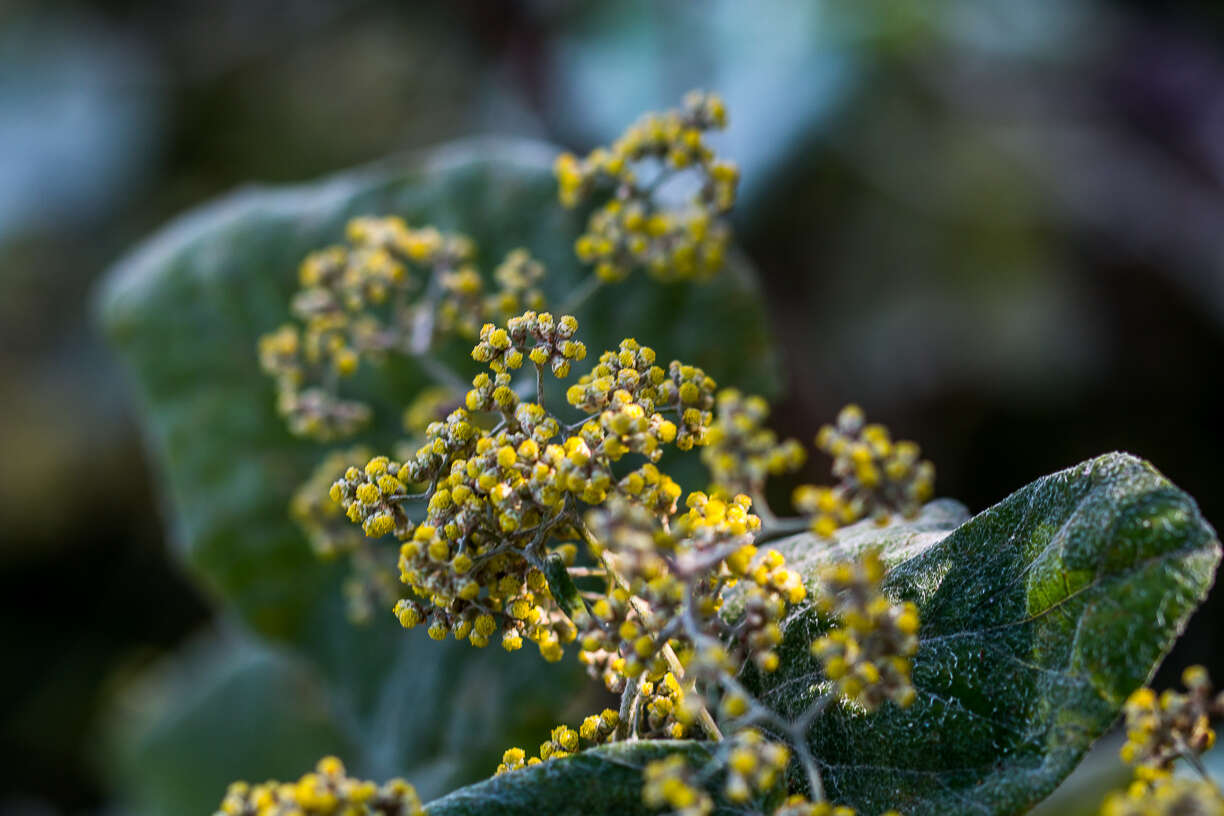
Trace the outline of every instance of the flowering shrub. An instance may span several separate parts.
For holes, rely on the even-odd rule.
[[[561,205],[589,207],[572,251],[590,271],[557,288],[532,247],[512,246],[485,277],[477,240],[401,216],[363,213],[346,221],[344,242],[306,253],[287,307],[293,319],[258,339],[258,360],[275,387],[277,412],[293,436],[320,444],[348,440],[299,471],[289,514],[318,554],[350,563],[345,589],[351,619],[372,625],[384,609],[405,628],[479,649],[497,645],[534,671],[575,658],[609,696],[589,714],[540,732],[538,750],[511,746],[485,768],[492,778],[426,805],[425,813],[631,812],[800,814],[1022,812],[1051,791],[1124,707],[1130,738],[1123,757],[1144,769],[1134,792],[1106,803],[1107,813],[1181,812],[1179,802],[1219,803],[1218,790],[1166,774],[1174,758],[1196,759],[1211,743],[1210,719],[1222,709],[1199,671],[1187,673],[1188,697],[1138,691],[1211,583],[1220,548],[1192,502],[1146,463],[1115,453],[1040,480],[972,519],[954,501],[934,500],[934,469],[914,442],[899,441],[852,404],[815,435],[815,448],[832,459],[830,484],[795,488],[790,516],[765,500],[767,480],[803,466],[806,448],[771,431],[765,398],[718,385],[723,373],[642,333],[600,345],[608,317],[591,307],[619,301],[618,287],[698,292],[727,278],[737,171],[705,142],[728,116],[717,96],[694,92],[679,110],[645,116],[610,147],[554,160]],[[411,785],[360,783],[330,757],[295,784],[232,785],[219,814],[405,814],[423,811]],[[148,325],[148,282],[131,273],[111,294],[113,332],[124,342]],[[402,416],[404,440],[370,445],[368,431]],[[409,390],[375,393],[404,369],[426,375]],[[153,402],[174,402],[176,390],[150,385]],[[705,466],[704,481],[685,485],[696,459]],[[179,464],[187,483],[202,470]]]

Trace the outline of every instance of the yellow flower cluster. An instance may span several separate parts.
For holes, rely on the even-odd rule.
[[[750,500],[743,494],[728,502],[697,492],[687,497],[687,512],[667,518],[667,525],[639,504],[617,499],[588,514],[587,525],[601,545],[598,555],[625,583],[624,587],[610,584],[579,621],[582,662],[613,691],[622,691],[630,679],[638,678],[644,690],[678,686],[664,648],[672,649],[679,664],[701,676],[714,678],[751,658],[762,671],[774,671],[780,663],[776,649],[782,638],[780,623],[789,608],[807,596],[801,579],[775,550],[759,551],[751,542],[762,521],[750,511]],[[732,624],[720,615],[725,588],[735,582],[746,583],[742,612]],[[687,735],[700,700],[674,693],[676,719]],[[700,629],[700,640],[695,644],[685,622]],[[659,723],[642,721],[648,735],[654,733]],[[675,736],[680,731],[670,728],[663,735]],[[672,703],[657,703],[660,711]]]
[[[867,551],[859,561],[832,565],[822,570],[820,578],[822,592],[816,597],[822,610],[837,617],[840,624],[812,643],[812,653],[821,660],[827,678],[835,684],[841,696],[872,711],[889,699],[901,707],[909,705],[916,696],[910,677],[911,659],[917,650],[919,619],[916,607],[910,602],[894,604],[880,592],[885,569],[877,551]]]
[[[261,367],[277,381],[279,410],[295,434],[326,440],[349,436],[370,420],[369,406],[338,396],[338,380],[356,373],[362,359],[381,360],[388,354],[419,355],[427,353],[437,340],[451,334],[472,338],[487,319],[505,320],[525,305],[540,309],[545,301],[537,286],[544,269],[523,250],[514,250],[494,273],[498,288],[487,295],[483,277],[472,263],[476,248],[466,236],[442,233],[431,227],[412,229],[399,217],[361,217],[348,222],[347,243],[310,253],[299,268],[299,287],[290,307],[296,320],[259,339]]]
[[[431,424],[443,418],[461,402],[460,398],[452,388],[444,386],[430,386],[419,391],[403,412],[402,423],[405,431],[414,436],[424,435]]]
[[[414,594],[397,602],[395,613],[404,626],[425,625],[433,638],[450,635],[484,647],[499,633],[503,647],[513,650],[532,639],[547,660],[560,660],[563,645],[575,639],[578,629],[554,598],[541,568],[551,540],[578,537],[579,505],[631,507],[644,516],[651,540],[633,556],[622,537],[608,532],[610,551],[633,580],[630,590],[653,610],[644,621],[610,578],[592,613],[577,616],[584,629],[584,661],[611,686],[649,670],[649,680],[659,680],[667,668],[660,653],[672,638],[657,638],[658,626],[676,618],[685,587],[658,553],[666,551],[687,578],[698,567],[717,570],[722,559],[752,542],[746,537],[760,525],[745,496],[728,503],[696,494],[697,507],[671,521],[681,488],[648,461],[617,479],[612,466],[630,452],[657,460],[665,443],[685,447],[703,442],[715,383],[700,370],[674,361],[666,371],[653,365],[654,352],[629,340],[602,356],[597,377],[584,377],[579,404],[593,416],[565,436],[561,423],[539,404],[519,401],[509,373],[528,358],[563,377],[570,361],[585,355],[574,318],[529,312],[509,320],[505,328],[486,326],[473,354],[496,371],[477,375],[462,407],[426,426],[423,443],[402,462],[376,456],[363,467],[351,466],[331,485],[331,499],[371,538],[393,535],[400,541],[400,579]],[[751,565],[763,590],[801,599],[798,577],[775,564],[775,553]],[[772,629],[740,628],[747,649],[765,655],[776,641]],[[721,582],[698,587],[712,620]],[[473,412],[500,411],[502,421],[489,430]],[[407,512],[411,502],[425,502],[425,518],[417,524]],[[725,572],[729,576],[750,566],[751,553]],[[679,413],[680,425],[664,418],[656,406]],[[652,540],[667,519],[675,534]],[[627,387],[600,390],[605,377]],[[725,553],[727,538],[745,538]],[[572,545],[564,546],[570,564],[577,553]]]
[[[772,816],[856,816],[856,811],[850,807],[833,805],[827,802],[811,802],[801,795],[793,795],[784,800]],[[881,816],[898,816],[895,811],[889,811]]]
[[[680,754],[673,754],[663,759],[650,762],[644,768],[643,802],[650,808],[668,808],[676,816],[708,816],[714,809],[713,801],[696,780],[695,775]]]
[[[414,788],[402,780],[392,780],[380,786],[372,782],[349,778],[341,761],[333,756],[319,761],[315,772],[305,774],[297,782],[283,783],[272,781],[254,785],[243,782],[232,783],[214,816],[425,816],[425,811]]]
[[[718,384],[701,369],[675,361],[669,363],[668,376],[661,387],[665,405],[675,405],[679,417],[678,430],[675,445],[682,450],[687,450],[694,446],[705,445],[707,432],[713,420],[714,394]]]
[[[384,456],[378,456],[369,460],[363,468],[348,466],[342,478],[334,482],[329,489],[330,499],[342,507],[349,521],[360,525],[367,537],[377,538],[393,533],[400,537],[408,536],[413,528],[403,505],[408,490],[401,478],[410,476],[408,469]]]
[[[355,372],[362,360],[406,354],[436,373],[435,341],[452,334],[473,339],[472,359],[486,366],[460,400],[463,385],[424,390],[403,414],[413,442],[395,448],[395,458],[354,450],[327,459],[291,510],[321,555],[349,554],[360,573],[347,590],[357,606],[391,605],[402,626],[484,647],[496,640],[510,652],[532,640],[546,661],[561,660],[565,644],[580,641],[580,660],[622,698],[618,707],[554,729],[533,757],[519,747],[505,751],[498,774],[569,756],[583,748],[617,739],[724,739],[714,708],[728,727],[758,726],[800,742],[736,678],[750,660],[761,673],[778,670],[785,616],[809,594],[801,578],[767,542],[797,529],[762,505],[765,479],[802,466],[805,450],[766,427],[769,409],[764,399],[724,390],[700,368],[674,360],[662,366],[654,350],[627,337],[566,391],[566,402],[583,414],[576,421],[545,409],[544,369],[563,380],[587,354],[575,317],[544,312],[543,267],[524,250],[513,251],[495,271],[492,292],[475,266],[472,241],[391,218],[354,218],[345,245],[324,249],[303,261],[291,324],[260,340],[260,361],[278,382],[281,408],[295,432],[327,438],[349,434],[370,418],[367,406],[340,398],[336,381]],[[557,159],[562,200],[572,206],[602,187],[613,194],[591,217],[576,250],[602,280],[617,280],[640,266],[662,280],[703,278],[721,267],[729,233],[724,217],[734,203],[737,172],[708,149],[703,134],[726,123],[718,97],[691,93],[681,110],[644,117],[609,149]],[[912,604],[892,604],[882,593],[883,566],[876,552],[822,572],[815,603],[839,623],[811,646],[839,694],[868,709],[913,701],[910,662],[917,649],[918,615]],[[861,517],[914,512],[932,493],[933,471],[912,442],[895,442],[851,405],[816,440],[834,459],[834,488],[801,487],[795,502],[824,534]],[[725,775],[725,796],[734,803],[776,802],[792,756],[789,749],[748,728],[715,747],[720,767],[694,773],[678,755],[646,766],[643,796],[647,804],[689,816],[711,812],[711,770]],[[409,786],[349,781],[338,761],[329,759],[295,785],[233,786],[220,812],[234,816],[413,814],[423,812]],[[701,446],[714,486],[677,505],[683,490],[656,465],[669,445],[681,451]],[[854,811],[791,797],[774,814],[844,816]],[[401,598],[376,554],[379,539],[397,544]],[[529,361],[534,367],[535,402],[514,378]],[[689,174],[695,196],[680,202],[668,193]],[[820,790],[818,770],[798,751],[813,790]],[[318,501],[326,479],[331,504]]]
[[[636,441],[623,440],[623,449],[652,455],[658,443],[671,444],[684,451],[706,443],[706,435],[713,418],[712,413],[716,383],[700,368],[672,361],[666,371],[655,363],[655,351],[629,338],[622,341],[618,350],[604,352],[593,370],[568,389],[567,400],[573,406],[588,412],[601,412],[601,424],[618,436],[637,436]],[[661,412],[673,412],[676,422],[665,419]]]
[[[600,744],[610,740],[619,724],[619,715],[617,711],[605,708],[600,714],[587,716],[581,724],[579,730],[580,737],[595,744]]]
[[[725,791],[728,800],[737,803],[746,803],[751,797],[767,795],[782,781],[790,758],[790,751],[786,746],[767,740],[757,729],[749,728],[738,732],[733,739],[727,761],[728,769]]]
[[[707,433],[707,445],[702,452],[702,460],[710,470],[712,482],[718,491],[730,495],[759,491],[768,477],[796,470],[805,463],[806,454],[801,444],[792,438],[780,443],[775,433],[763,425],[769,414],[769,404],[759,396],[745,396],[735,389],[724,389],[717,394],[714,422]]]
[[[618,693],[624,690],[627,679],[637,677],[646,672],[650,676],[659,677],[667,670],[666,662],[660,653],[663,643],[656,639],[656,633],[630,605],[630,592],[620,587],[612,587],[601,597],[590,605],[590,614],[579,620],[581,652],[578,657],[592,676],[601,679],[609,690]],[[650,623],[655,623],[664,610],[654,609]]]
[[[579,751],[584,740],[589,746],[600,744],[609,740],[617,727],[619,720],[618,712],[605,708],[600,714],[588,716],[581,725],[579,730],[575,730],[563,724],[552,729],[549,739],[541,744],[537,755],[529,757],[522,748],[512,747],[503,753],[502,762],[497,767],[495,776],[552,760],[565,758]]]
[[[394,612],[406,628],[425,623],[431,636],[440,639],[450,634],[479,647],[487,646],[492,636],[501,631],[503,648],[520,649],[524,637],[536,643],[547,660],[560,659],[562,644],[575,638],[574,625],[555,608],[544,574],[506,544],[521,527],[537,527],[541,521],[542,502],[526,500],[508,485],[524,482],[518,454],[539,450],[522,428],[479,437],[461,409],[431,428],[432,441],[425,444],[414,462],[402,464],[378,456],[361,469],[352,466],[332,487],[333,499],[341,504],[350,520],[362,524],[368,535],[395,534],[402,542],[399,561],[400,579],[433,607],[427,611],[414,599],[400,599]],[[404,484],[399,477],[415,482],[427,477],[435,480],[424,523],[413,525],[405,510]],[[533,530],[518,537],[532,539]]]
[[[821,513],[836,519],[872,517],[885,524],[894,511],[911,518],[932,497],[934,488],[934,467],[929,461],[921,460],[919,445],[910,441],[893,441],[887,429],[880,424],[866,424],[862,409],[852,403],[841,410],[835,424],[822,426],[816,438],[816,447],[833,457],[833,474],[839,481],[835,491],[837,507],[825,511],[827,503],[819,502]]]
[[[1169,689],[1158,695],[1149,688],[1140,688],[1130,696],[1124,706],[1127,740],[1120,752],[1124,762],[1134,765],[1137,777],[1142,780],[1158,779],[1169,775],[1174,760],[1187,755],[1197,757],[1215,745],[1215,734],[1211,721],[1224,715],[1224,693],[1213,696],[1210,678],[1203,666],[1191,666],[1184,671],[1182,679],[1187,691],[1182,694]]]
[[[494,271],[494,279],[499,288],[485,314],[500,315],[505,319],[527,310],[543,311],[546,300],[543,293],[538,287],[546,274],[545,267],[524,248],[512,250]]]
[[[607,190],[612,196],[589,217],[586,232],[576,241],[575,252],[584,263],[594,263],[597,277],[605,281],[621,281],[635,268],[643,268],[660,281],[707,279],[722,268],[731,231],[724,217],[735,203],[738,171],[734,164],[718,159],[704,141],[705,132],[726,127],[726,110],[721,98],[695,91],[687,95],[681,109],[649,114],[630,127],[610,148],[597,148],[582,159],[565,152],[554,163],[562,204],[574,207],[597,190]]]
[[[743,615],[737,623],[736,632],[738,639],[759,670],[771,673],[778,668],[780,660],[776,647],[783,641],[780,623],[788,610],[787,601],[796,597],[802,598],[806,592],[796,573],[785,569],[780,554],[772,550],[767,552],[764,567],[774,567],[770,572],[782,573],[782,578],[773,580],[774,584],[783,583],[783,588],[750,584],[746,592]]]
[[[690,733],[697,713],[693,706],[694,701],[688,697],[673,673],[668,670],[659,681],[645,680],[638,686],[642,705],[635,731],[637,737],[679,739],[687,737],[699,737],[700,733]]]
[[[307,480],[294,494],[290,503],[290,516],[305,534],[317,556],[323,559],[347,558],[353,571],[343,584],[349,618],[355,623],[368,623],[375,609],[385,609],[393,605],[400,594],[393,553],[381,551],[360,531],[346,520],[342,507],[328,498],[328,490],[337,472],[342,472],[348,462],[370,459],[370,452],[362,447],[332,451],[316,468]]]
[[[346,521],[344,512],[336,502],[329,500],[329,491],[337,472],[343,472],[350,461],[368,460],[372,454],[363,445],[331,452],[319,464],[307,479],[295,492],[291,500],[289,510],[291,517],[305,533],[314,551],[320,558],[329,559],[353,552],[363,543],[365,537]]]
[[[504,320],[527,309],[543,309],[547,301],[538,285],[545,275],[545,268],[522,247],[511,251],[499,266],[495,268],[493,275],[497,288],[491,292],[486,291],[484,279],[475,266],[467,263],[457,268],[442,270],[438,275],[440,296],[437,309],[436,330],[443,334],[453,334],[470,339],[475,337],[484,320]]]
[[[663,637],[662,632],[673,621],[683,599],[684,587],[670,571],[665,555],[670,540],[659,520],[674,511],[679,488],[669,480],[676,493],[669,492],[670,508],[661,514],[652,511],[648,506],[621,496],[614,497],[602,507],[588,513],[586,521],[597,545],[593,547],[594,554],[626,583],[622,586],[607,572],[604,577],[605,585],[600,597],[589,605],[589,614],[578,616],[581,650],[579,657],[593,677],[601,678],[610,691],[622,692],[628,679],[646,675],[647,682],[661,680],[669,668],[661,650],[666,646],[681,647],[680,641]],[[648,616],[640,612],[649,609]]]
[[[769,741],[756,729],[745,729],[729,741],[726,759],[727,778],[724,790],[727,800],[743,809],[744,813],[760,813],[775,816],[856,816],[853,808],[831,804],[826,801],[813,802],[798,794],[788,796],[770,809],[764,808],[784,779],[791,752],[783,745]],[[705,816],[714,811],[714,802],[703,786],[703,777],[690,768],[682,755],[677,753],[648,763],[643,771],[643,800],[647,807],[665,809],[674,816]],[[881,816],[899,816],[898,812],[889,810]]]
[[[505,413],[513,412],[520,399],[511,386],[513,377],[507,372],[498,373],[491,377],[487,372],[482,372],[472,379],[472,388],[465,394],[465,404],[469,411],[492,412],[499,411]]]
[[[586,349],[583,343],[573,339],[578,324],[575,318],[567,315],[555,320],[551,313],[529,311],[509,319],[505,328],[500,328],[491,323],[486,324],[480,329],[479,341],[472,351],[472,359],[489,365],[495,373],[503,373],[521,367],[526,359],[542,369],[547,366],[559,379],[568,376],[571,362],[585,359]]]
[[[1215,785],[1207,780],[1169,777],[1151,782],[1135,781],[1125,793],[1112,793],[1103,804],[1100,816],[1224,816],[1224,799]]]
[[[744,612],[735,625],[723,633],[728,644],[743,651],[738,657],[750,657],[761,671],[772,672],[779,666],[779,658],[775,650],[782,638],[780,623],[789,607],[804,600],[806,590],[798,573],[788,568],[781,554],[775,550],[760,551],[752,542],[752,534],[761,528],[760,518],[749,512],[751,499],[741,494],[727,502],[696,491],[685,500],[690,510],[673,525],[675,537],[684,542],[685,550],[678,553],[676,571],[683,575],[699,575],[709,570],[711,558],[723,557],[721,563],[714,566],[714,573],[722,578],[706,585],[707,591],[697,594],[694,614],[714,629],[721,628],[720,615],[722,586],[744,579]]]
[[[577,383],[567,390],[567,401],[573,406],[588,413],[599,413],[610,405],[616,392],[623,391],[630,395],[632,401],[642,406],[645,413],[652,414],[657,409],[669,407],[661,387],[667,377],[664,369],[656,365],[656,353],[652,348],[640,345],[635,339],[625,338],[617,349],[604,352],[591,372],[580,377]]]
[[[836,487],[821,486],[806,484],[794,488],[792,501],[797,511],[810,519],[810,529],[815,535],[825,538],[831,537],[841,527],[855,522],[859,518],[857,509],[849,503],[841,490]]]
[[[761,519],[751,512],[751,499],[742,493],[728,500],[712,497],[701,491],[694,491],[687,496],[685,502],[688,511],[677,518],[673,525],[673,539],[701,554],[715,553],[720,555],[725,552],[729,572],[739,578],[748,574],[747,566],[756,552],[750,535],[761,528]],[[687,565],[683,572],[701,572],[709,568],[705,563]]]

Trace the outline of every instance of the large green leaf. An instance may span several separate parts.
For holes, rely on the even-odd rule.
[[[308,669],[284,653],[231,634],[197,640],[120,690],[112,714],[112,737],[102,761],[122,798],[123,811],[135,814],[202,814],[212,812],[229,782],[250,777],[252,767],[262,769],[261,778],[295,779],[325,754],[351,755],[354,745],[330,709],[326,691]]]
[[[1036,481],[968,521],[961,505],[945,500],[930,503],[916,519],[881,528],[869,521],[843,529],[832,543],[801,534],[773,544],[811,580],[822,564],[857,556],[867,548],[882,548],[888,566],[887,593],[917,603],[922,617],[920,644],[913,668],[918,700],[905,710],[890,705],[871,715],[847,705],[833,705],[813,723],[808,736],[831,799],[871,815],[895,808],[908,816],[1023,813],[1050,793],[1116,718],[1127,695],[1148,679],[1210,587],[1221,552],[1214,533],[1192,501],[1148,464],[1124,454],[1110,454]],[[829,625],[810,607],[801,607],[785,621],[781,668],[765,677],[748,670],[745,681],[770,707],[794,719],[830,688],[808,646]],[[601,782],[575,771],[560,783],[575,791]],[[795,772],[791,784],[803,787],[803,775]]]
[[[1036,481],[943,536],[937,533],[938,518],[920,517],[915,531],[887,527],[878,537],[891,564],[885,586],[890,595],[917,603],[921,616],[920,644],[913,671],[918,700],[906,710],[889,705],[871,716],[846,706],[834,706],[814,723],[808,735],[831,797],[871,815],[894,807],[909,815],[960,813],[1020,814],[1050,793],[1116,718],[1126,696],[1148,679],[1210,587],[1221,552],[1215,535],[1191,499],[1145,462],[1123,454],[1109,454]],[[826,624],[809,608],[786,621],[782,668],[772,676],[751,678],[764,701],[786,715],[795,717],[828,687],[807,647]],[[780,543],[779,549],[814,568],[822,560],[852,553],[871,544],[872,535],[859,526],[828,552],[806,535]],[[951,522],[956,514],[937,504],[927,512]]]
[[[256,338],[286,321],[298,263],[309,251],[342,240],[346,221],[356,215],[397,213],[413,224],[465,232],[477,241],[486,270],[514,247],[526,246],[550,268],[549,293],[557,303],[588,274],[572,257],[580,217],[559,208],[550,166],[556,150],[541,144],[484,140],[410,156],[299,187],[243,190],[176,221],[117,264],[100,295],[102,323],[134,376],[149,444],[155,454],[173,539],[189,568],[221,603],[233,606],[252,630],[300,652],[328,692],[329,706],[362,750],[349,758],[354,771],[373,777],[419,772],[433,781],[421,787],[427,796],[489,773],[506,743],[537,741],[556,715],[556,704],[580,683],[574,662],[548,667],[535,655],[428,641],[421,632],[404,633],[387,613],[362,630],[346,622],[337,581],[344,568],[318,563],[286,513],[289,496],[324,453],[319,446],[290,437],[275,413],[273,386],[257,367]],[[689,358],[720,378],[769,392],[777,380],[752,271],[738,260],[710,286],[655,285],[640,277],[600,295],[578,312],[583,339],[596,352],[629,334],[655,346],[662,358]],[[376,410],[376,425],[361,441],[386,447],[395,436],[401,409],[425,381],[421,371],[407,362],[362,372],[359,382]],[[459,342],[442,351],[447,358],[476,369]],[[247,772],[259,778],[272,770],[256,765]]]
[[[642,799],[643,769],[650,761],[678,753],[684,755],[691,767],[699,769],[712,759],[708,744],[691,741],[660,740],[616,743],[585,751],[579,754],[501,775],[455,791],[427,806],[430,816],[484,816],[489,813],[505,816],[628,816],[659,813],[657,809],[646,808]],[[723,807],[715,813],[735,812]]]

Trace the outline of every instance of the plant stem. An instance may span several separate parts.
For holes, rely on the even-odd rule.
[[[822,778],[807,741],[807,730],[812,721],[821,713],[833,699],[831,695],[825,695],[818,699],[794,721],[788,722],[778,713],[764,705],[735,678],[728,673],[718,678],[726,693],[731,693],[747,702],[750,710],[736,722],[742,725],[758,722],[766,723],[783,734],[789,743],[793,745],[807,778],[813,802],[825,801],[825,795]],[[685,631],[695,647],[704,640],[715,640],[701,632],[692,614],[691,597],[686,595],[683,620]]]
[[[607,550],[602,548],[584,523],[578,522],[577,527],[591,550],[601,552],[600,559],[606,569],[620,587],[628,593],[630,604],[649,628],[653,617],[650,612],[632,592],[627,579],[617,571],[608,558]],[[714,741],[722,741],[723,735],[703,702],[698,713],[698,721],[709,738]],[[664,640],[660,651],[677,681],[683,680],[685,675],[684,669],[671,645]],[[696,694],[695,690],[689,682],[689,692]]]
[[[387,501],[392,503],[401,502],[406,502],[418,500],[427,500],[431,495],[429,491],[424,492],[408,494],[400,494],[387,497]]]
[[[799,533],[808,531],[810,527],[809,519],[789,517],[787,518],[775,518],[772,523],[763,523],[762,529],[755,535],[755,543],[758,545]]]
[[[806,738],[806,734],[795,735],[790,734],[792,744],[793,744],[800,762],[806,774],[812,801],[818,803],[826,800],[826,796],[821,775],[817,767]]]
[[[566,568],[572,578],[584,577],[604,577],[607,575],[606,570],[595,567],[589,567],[576,566]]]
[[[619,710],[618,721],[614,734],[614,739],[620,741],[630,735],[631,719],[633,712],[633,705],[636,701],[639,684],[638,678],[631,678],[627,680],[625,688],[622,693]]]
[[[571,314],[582,306],[596,294],[604,286],[604,281],[592,273],[578,287],[573,290],[559,309],[560,315]]]
[[[1188,762],[1203,779],[1206,782],[1213,788],[1217,796],[1224,800],[1224,793],[1216,781],[1210,776],[1198,755],[1179,741],[1179,748],[1180,756]]]
[[[752,507],[755,512],[761,519],[765,529],[767,529],[778,522],[778,518],[772,510],[764,494],[762,486],[758,484],[752,487],[749,494],[752,502]]]

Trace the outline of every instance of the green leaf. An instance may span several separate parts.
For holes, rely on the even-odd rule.
[[[563,609],[572,617],[586,610],[578,589],[559,554],[553,553],[546,557],[544,564],[544,574],[548,583],[550,592],[559,605]]]
[[[347,623],[338,582],[346,567],[318,562],[285,511],[293,491],[325,453],[321,446],[290,437],[274,410],[274,387],[257,366],[256,338],[286,321],[298,263],[310,251],[343,240],[345,223],[356,215],[399,214],[411,223],[464,232],[478,242],[481,268],[489,270],[510,250],[523,245],[549,266],[548,293],[555,304],[589,274],[572,257],[581,217],[557,206],[551,163],[558,149],[535,143],[482,140],[408,156],[297,187],[243,190],[178,219],[115,265],[99,297],[101,321],[134,378],[175,544],[189,569],[218,601],[233,608],[250,629],[303,655],[358,752],[345,758],[354,772],[376,779],[395,774],[434,780],[419,786],[424,797],[489,774],[506,744],[537,742],[557,716],[556,700],[569,699],[582,680],[575,661],[552,667],[527,650],[513,655],[452,642],[430,643],[422,632],[403,632],[387,612],[364,629]],[[713,376],[769,392],[777,380],[754,274],[739,259],[712,285],[656,285],[640,276],[599,295],[578,312],[581,335],[594,354],[630,335],[654,346],[664,360],[677,356],[705,367]],[[427,380],[413,363],[362,369],[358,390],[375,406],[376,426],[356,441],[386,449],[398,435],[400,411]],[[442,351],[468,378],[478,370],[461,342]],[[263,777],[272,770],[257,764],[247,775]],[[192,809],[202,812],[215,806],[215,796]],[[187,739],[180,731],[166,740]]]
[[[678,753],[684,755],[690,766],[698,770],[711,759],[709,744],[690,741],[659,740],[616,743],[588,750],[572,756],[493,777],[483,782],[457,790],[427,805],[430,816],[483,816],[495,813],[501,816],[630,816],[634,814],[657,814],[659,810],[646,807],[642,800],[642,773],[647,762]],[[716,813],[732,812],[722,807]]]
[[[352,753],[352,744],[335,721],[325,690],[307,668],[283,653],[231,635],[196,641],[171,658],[166,659],[121,690],[109,724],[110,746],[103,760],[123,799],[124,812],[143,814],[208,813],[215,809],[229,781],[250,778],[252,768],[263,769],[259,781],[266,777],[295,780],[323,755]]]
[[[889,595],[917,603],[921,616],[920,646],[912,669],[918,700],[906,710],[889,705],[870,715],[844,705],[833,706],[814,723],[808,735],[831,799],[872,815],[894,807],[909,816],[955,813],[1021,814],[1051,792],[1116,718],[1126,697],[1152,674],[1211,585],[1221,548],[1192,499],[1146,463],[1125,454],[1109,454],[1034,482],[943,536],[938,527],[955,522],[955,506],[936,502],[915,522],[872,532],[865,524],[846,530],[832,549],[805,535],[777,543],[779,551],[803,565],[808,578],[819,564],[879,542],[892,566],[884,582]],[[827,625],[808,607],[786,621],[781,667],[774,675],[748,677],[762,700],[787,716],[797,716],[828,688],[807,646]]]

